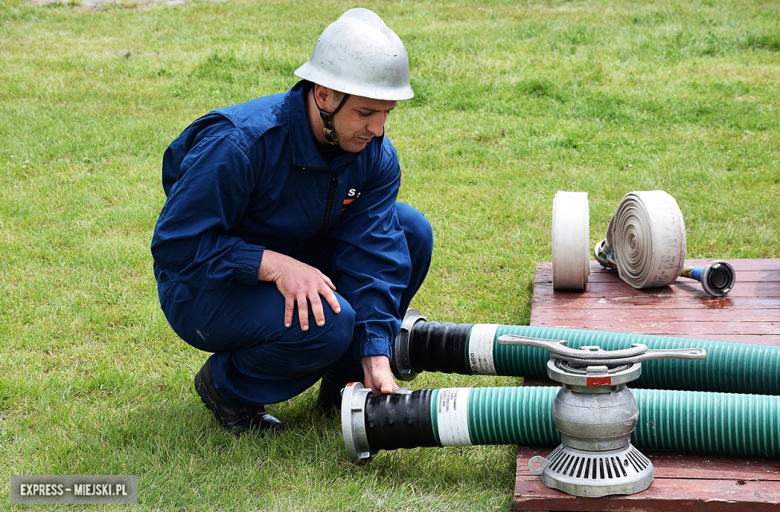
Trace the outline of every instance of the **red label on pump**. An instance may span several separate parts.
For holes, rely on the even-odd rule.
[[[586,383],[587,387],[607,387],[612,385],[610,375],[605,377],[587,377]]]

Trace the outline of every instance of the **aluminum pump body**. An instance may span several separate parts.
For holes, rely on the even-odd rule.
[[[585,346],[577,350],[566,347],[566,342],[511,335],[498,337],[499,344],[530,346],[546,349],[553,355],[547,364],[548,377],[563,385],[555,398],[552,412],[554,424],[561,434],[561,445],[547,457],[535,456],[529,462],[529,470],[536,475],[540,475],[545,485],[576,496],[598,497],[616,494],[634,494],[647,489],[653,481],[654,471],[651,461],[631,445],[630,438],[638,422],[639,412],[635,399],[626,384],[641,376],[641,362],[650,359],[673,358],[697,360],[706,358],[706,354],[702,349],[650,350],[645,345],[635,344],[627,350],[605,351],[596,346]]]

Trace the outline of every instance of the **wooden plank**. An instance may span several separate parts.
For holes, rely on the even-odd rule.
[[[591,262],[591,269],[600,282],[590,282],[586,291],[552,291],[551,263],[538,263],[531,314],[531,325],[657,335],[673,336],[767,344],[780,344],[780,281],[772,280],[743,282],[725,297],[711,297],[703,292],[699,284],[693,281],[678,281],[667,287],[637,290],[622,282],[614,271],[603,269],[597,262]],[[780,260],[733,260],[736,271],[757,279],[768,276],[780,275]]]
[[[709,334],[704,338],[700,336],[684,334],[678,334],[679,337],[686,338],[703,339],[715,341],[729,341],[743,343],[762,344],[775,346],[778,345],[779,341],[777,336],[745,335],[743,334],[731,335]]]
[[[680,313],[676,314],[667,308],[662,309],[646,306],[634,306],[629,308],[619,309],[613,309],[610,313],[611,319],[616,322],[652,321],[673,315],[686,322],[700,322],[704,321],[713,323],[726,322],[732,323],[743,322],[780,322],[780,309],[753,308],[737,309],[729,308],[721,309],[687,309],[675,308]],[[586,308],[568,310],[562,313],[553,308],[540,308],[534,315],[535,322],[546,321],[554,321],[563,317],[568,321],[586,321],[600,318],[603,312],[597,308],[585,309]]]
[[[780,511],[780,464],[775,460],[754,459],[751,463],[738,458],[722,457],[706,457],[655,452],[644,453],[653,461],[655,472],[654,482],[646,491],[629,496],[612,496],[600,498],[578,498],[546,487],[539,477],[531,474],[527,466],[528,460],[535,455],[547,456],[553,447],[519,447],[515,495],[515,510],[613,511],[617,510],[723,512],[744,511],[749,507],[750,512]]]
[[[658,319],[639,319],[621,322],[612,318],[605,320],[601,318],[582,320],[573,320],[567,317],[556,320],[540,319],[534,318],[534,326],[569,328],[657,335],[676,336],[680,334],[687,334],[691,336],[704,338],[708,335],[717,334],[735,334],[765,336],[769,335],[780,338],[780,322],[741,322],[737,323],[721,322],[703,322],[669,321]]]
[[[732,259],[726,260],[735,270],[738,274],[743,271],[778,270],[778,260],[774,258],[767,258],[765,259]],[[711,263],[716,260],[700,259],[694,259],[690,260],[686,260],[686,265],[690,267],[700,267]],[[591,263],[591,272],[615,272],[612,270],[606,269],[594,260]],[[551,262],[543,262],[538,264],[551,268]]]
[[[735,270],[736,276],[736,287],[742,283],[768,281],[776,282],[780,281],[780,269],[777,264],[777,260],[767,259],[765,260],[736,260],[730,261]],[[606,269],[596,262],[591,260],[589,282],[610,282],[614,279],[620,281],[618,270]],[[548,262],[538,263],[534,282],[547,282],[552,280],[552,265]],[[694,286],[698,285],[696,280],[680,277],[675,283],[689,283]],[[703,266],[705,262],[697,259],[698,264],[693,266]]]
[[[615,276],[616,281],[610,280],[603,282],[589,282],[585,291],[552,291],[552,282],[536,283],[535,289],[541,285],[550,285],[541,287],[540,293],[564,297],[654,297],[664,298],[681,295],[694,300],[707,300],[712,298],[703,291],[699,283],[695,281],[682,282],[677,281],[666,287],[651,288],[638,290],[621,281]],[[725,298],[742,297],[780,297],[780,287],[777,282],[769,281],[767,282],[747,282],[737,283],[734,288]]]
[[[764,480],[780,482],[780,461],[775,459],[755,459],[747,460],[743,458],[720,456],[704,456],[684,455],[670,452],[650,451],[647,454],[655,466],[655,478],[697,479],[706,478],[710,479],[753,480]]]
[[[736,272],[736,282],[735,287],[747,282],[758,282],[767,281],[776,282],[780,281],[780,270],[753,270],[747,271]],[[596,282],[611,282],[615,278],[620,279],[617,271],[604,269],[600,267],[595,271],[591,268],[591,273],[588,279],[589,283]],[[551,281],[552,277],[552,268],[546,268],[537,273],[535,277],[535,282],[544,282]],[[689,283],[695,286],[699,281],[681,277],[675,282],[684,283]]]
[[[780,309],[780,298],[752,297],[741,297],[733,298],[729,297],[715,298],[694,301],[687,297],[678,295],[660,297],[656,296],[616,297],[586,297],[570,294],[565,295],[561,293],[549,294],[540,293],[532,298],[532,308],[537,309],[545,308],[564,309],[614,309],[618,307],[651,307],[655,309],[706,309],[713,310],[736,309]]]
[[[748,481],[741,485],[731,481],[726,486],[722,480],[698,480],[694,482],[688,480],[656,479],[649,490],[636,495],[622,497],[578,498],[561,493],[551,496],[544,493],[543,484],[531,485],[524,485],[522,480],[517,481],[516,492],[520,497],[515,500],[515,511],[593,511],[696,512],[777,512],[779,509],[778,482]]]
[[[765,281],[776,282],[780,282],[780,270],[761,270],[759,271],[742,271],[736,273],[736,281],[735,288],[739,286],[743,283],[752,282],[761,282]],[[588,282],[605,282],[614,278],[613,276],[619,279],[619,275],[617,271],[606,271],[591,273]],[[675,282],[682,283],[689,283],[694,286],[699,285],[698,281],[682,277]],[[542,281],[552,278],[552,272],[550,271],[549,275],[540,274],[535,277]]]

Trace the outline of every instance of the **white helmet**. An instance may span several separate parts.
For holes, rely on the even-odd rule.
[[[295,71],[297,77],[346,94],[381,100],[398,101],[410,99],[414,94],[409,83],[408,55],[400,38],[390,29],[376,13],[364,8],[356,8],[347,11],[323,31],[315,46],[310,60]]]

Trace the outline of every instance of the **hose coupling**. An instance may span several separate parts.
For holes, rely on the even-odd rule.
[[[700,267],[690,267],[684,266],[681,272],[681,276],[699,281],[707,294],[718,297],[726,295],[734,287],[736,280],[735,271],[731,264],[725,261],[718,260],[702,268]]]

